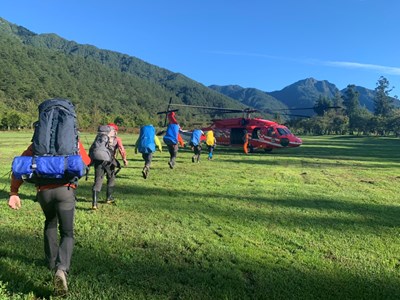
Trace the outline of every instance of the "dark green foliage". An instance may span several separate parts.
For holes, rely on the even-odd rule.
[[[389,88],[390,83],[389,82],[385,77],[381,76],[377,83],[377,87],[375,89],[374,110],[375,115],[388,116],[392,113],[393,109],[393,100],[389,95],[392,89]]]
[[[119,53],[101,49],[88,45],[80,45],[74,42],[66,40],[54,34],[48,34],[38,35],[24,28],[10,23],[0,18],[0,88],[1,114],[14,109],[22,114],[20,121],[12,126],[21,127],[31,127],[32,116],[36,114],[36,110],[25,110],[26,103],[32,103],[34,107],[45,99],[55,97],[68,98],[77,106],[80,128],[96,128],[98,124],[113,121],[118,117],[124,120],[124,125],[130,127],[150,123],[157,125],[161,122],[156,112],[165,108],[167,104],[167,99],[174,98],[174,102],[182,102],[190,104],[240,107],[235,101],[212,90],[180,74],[174,73],[147,63],[136,58]],[[182,116],[182,120],[190,121],[191,113],[187,112]],[[8,128],[12,124],[3,124]]]

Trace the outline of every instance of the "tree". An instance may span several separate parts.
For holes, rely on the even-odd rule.
[[[354,130],[358,131],[360,122],[361,119],[359,118],[361,114],[360,113],[359,93],[355,90],[355,85],[348,85],[344,93],[343,98],[343,104],[345,105],[346,109],[346,113],[349,119],[349,126],[350,134],[352,134]]]
[[[318,114],[316,115],[323,116],[332,106],[333,102],[326,97],[319,96],[319,97],[314,106],[314,111]]]
[[[387,117],[392,113],[393,109],[393,100],[389,95],[389,94],[393,89],[394,88],[389,89],[389,82],[385,77],[381,76],[378,81],[377,83],[377,87],[375,89],[374,110],[374,114],[378,116],[380,115],[386,117]]]

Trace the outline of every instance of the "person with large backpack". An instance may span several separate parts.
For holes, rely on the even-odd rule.
[[[182,137],[179,133],[180,129],[180,125],[176,123],[172,123],[170,119],[170,123],[167,128],[166,132],[163,138],[164,143],[166,144],[170,155],[170,158],[168,164],[171,169],[173,169],[174,168],[177,155],[179,147],[178,149],[178,142],[183,148],[184,144]],[[173,112],[168,115],[168,117],[171,118],[175,116],[170,117],[169,115],[174,113]],[[176,122],[175,118],[172,119]]]
[[[121,168],[121,166],[116,156],[119,151],[124,163],[124,167],[128,165],[126,154],[122,141],[117,135],[118,130],[118,126],[112,122],[107,125],[101,125],[98,127],[98,131],[94,141],[89,150],[89,154],[92,160],[92,164],[95,170],[95,174],[94,183],[92,187],[92,210],[98,210],[98,200],[102,187],[105,175],[107,180],[106,199],[106,203],[110,204],[114,203],[113,193],[115,185],[116,176]]]
[[[194,129],[191,135],[190,142],[190,147],[191,145],[193,152],[194,150],[194,155],[192,156],[192,160],[193,164],[195,162],[199,163],[200,159],[201,151],[202,150],[201,143],[202,137],[204,136],[204,132],[203,131],[199,129]]]
[[[39,105],[39,119],[35,124],[34,134],[32,139],[32,143],[21,155],[14,158],[12,166],[11,182],[8,206],[13,209],[17,210],[21,208],[21,200],[18,194],[19,189],[24,181],[34,183],[37,190],[36,198],[40,205],[45,216],[44,229],[44,252],[48,268],[54,271],[54,291],[57,296],[65,295],[68,291],[67,276],[70,266],[74,243],[74,220],[77,182],[84,174],[86,166],[90,164],[90,159],[83,146],[79,140],[74,107],[72,103],[64,99],[49,99]],[[61,238],[58,242],[57,225]]]
[[[156,150],[156,146],[162,153],[162,147],[161,143],[159,139],[155,133],[155,128],[151,125],[145,125],[140,128],[139,136],[135,144],[135,155],[139,151],[142,155],[142,157],[145,163],[142,171],[142,175],[145,180],[148,176],[152,160],[153,154]]]

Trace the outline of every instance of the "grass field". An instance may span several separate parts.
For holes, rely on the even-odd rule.
[[[156,152],[149,178],[145,181],[141,176],[143,162],[139,154],[134,155],[134,136],[122,135],[128,154],[129,166],[121,171],[117,179],[116,205],[101,204],[98,211],[91,211],[91,191],[93,172],[87,181],[81,180],[78,192],[75,233],[76,243],[69,280],[69,299],[400,299],[400,140],[392,138],[327,136],[321,137],[304,137],[304,145],[296,149],[286,149],[266,154],[260,152],[245,156],[239,149],[217,147],[213,161],[207,161],[204,153],[200,164],[192,164],[189,148],[179,151],[176,169],[170,170],[167,164],[168,152]],[[51,274],[46,268],[43,257],[43,216],[38,204],[33,201],[35,193],[33,185],[25,184],[21,187],[22,209],[16,212],[7,207],[10,165],[13,157],[23,152],[31,137],[30,133],[1,133],[0,152],[1,196],[4,201],[0,208],[0,299],[25,299],[50,298],[52,293]],[[85,136],[81,138],[87,147],[93,136]]]

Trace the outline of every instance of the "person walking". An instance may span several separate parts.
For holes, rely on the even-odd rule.
[[[202,137],[204,136],[204,132],[203,131],[199,129],[194,129],[191,135],[190,142],[190,147],[191,145],[193,152],[194,150],[194,155],[192,156],[192,160],[193,164],[195,162],[199,163],[200,159],[201,152],[202,148],[201,143]]]
[[[37,178],[31,174],[30,180],[35,183],[37,192],[36,198],[40,205],[45,217],[44,228],[44,250],[45,258],[48,268],[54,272],[54,291],[56,296],[62,296],[66,295],[68,291],[67,276],[70,268],[72,255],[74,246],[74,222],[77,181],[76,177],[72,178],[68,177],[58,178]],[[20,186],[24,183],[22,178],[16,176],[17,172],[13,161],[13,173],[12,171],[8,205],[11,209],[18,210],[22,207],[22,202],[18,194]],[[35,126],[35,133],[33,139],[33,143],[22,153],[21,157],[25,158],[34,156],[38,171],[41,157],[37,156],[40,147],[44,146],[43,139],[40,140],[41,133],[39,128],[47,125],[40,124]],[[90,159],[77,135],[74,137],[64,136],[63,140],[76,141],[76,145],[61,145],[64,147],[68,146],[77,150],[83,162],[87,167],[90,163]],[[56,140],[50,148],[54,148],[63,143],[61,139],[57,140],[63,134],[63,130],[56,130],[52,132],[57,132],[56,137],[48,140],[52,141]],[[54,156],[47,156],[45,167],[54,162]],[[57,128],[71,125],[71,122],[62,122]],[[51,130],[41,130],[50,135]],[[60,240],[58,240],[57,225],[60,236]],[[41,105],[50,103],[45,101]],[[72,132],[77,132],[74,128]]]
[[[106,160],[97,158],[92,156],[92,163],[94,167],[95,172],[95,176],[94,183],[92,187],[92,210],[98,210],[99,195],[101,191],[104,179],[104,176],[106,176],[107,183],[106,190],[106,203],[109,204],[115,203],[114,202],[113,194],[115,186],[116,176],[121,168],[121,165],[117,158],[117,154],[119,153],[123,160],[124,166],[127,166],[128,164],[126,152],[122,142],[121,138],[117,136],[118,130],[119,129],[117,125],[113,123],[106,124],[111,130],[108,138],[110,140],[106,143],[105,148],[108,153],[109,159]],[[94,142],[89,152],[91,153],[93,152],[93,148],[96,144]]]
[[[210,130],[206,132],[206,143],[208,151],[208,160],[212,160],[213,156],[213,152],[215,147],[216,147],[216,139],[212,130]]]
[[[179,148],[178,144],[182,147],[184,146],[184,142],[179,132],[181,130],[179,125],[176,120],[174,112],[172,112],[167,115],[170,123],[169,124],[167,128],[166,132],[163,138],[164,143],[166,144],[170,155],[170,158],[168,164],[172,170],[175,166],[176,159]]]
[[[142,171],[142,175],[145,180],[148,177],[154,152],[156,151],[156,146],[162,153],[162,147],[161,143],[159,139],[155,133],[155,128],[151,125],[146,125],[141,127],[140,131],[139,136],[135,144],[135,155],[139,151],[142,155],[142,157],[145,163]]]

